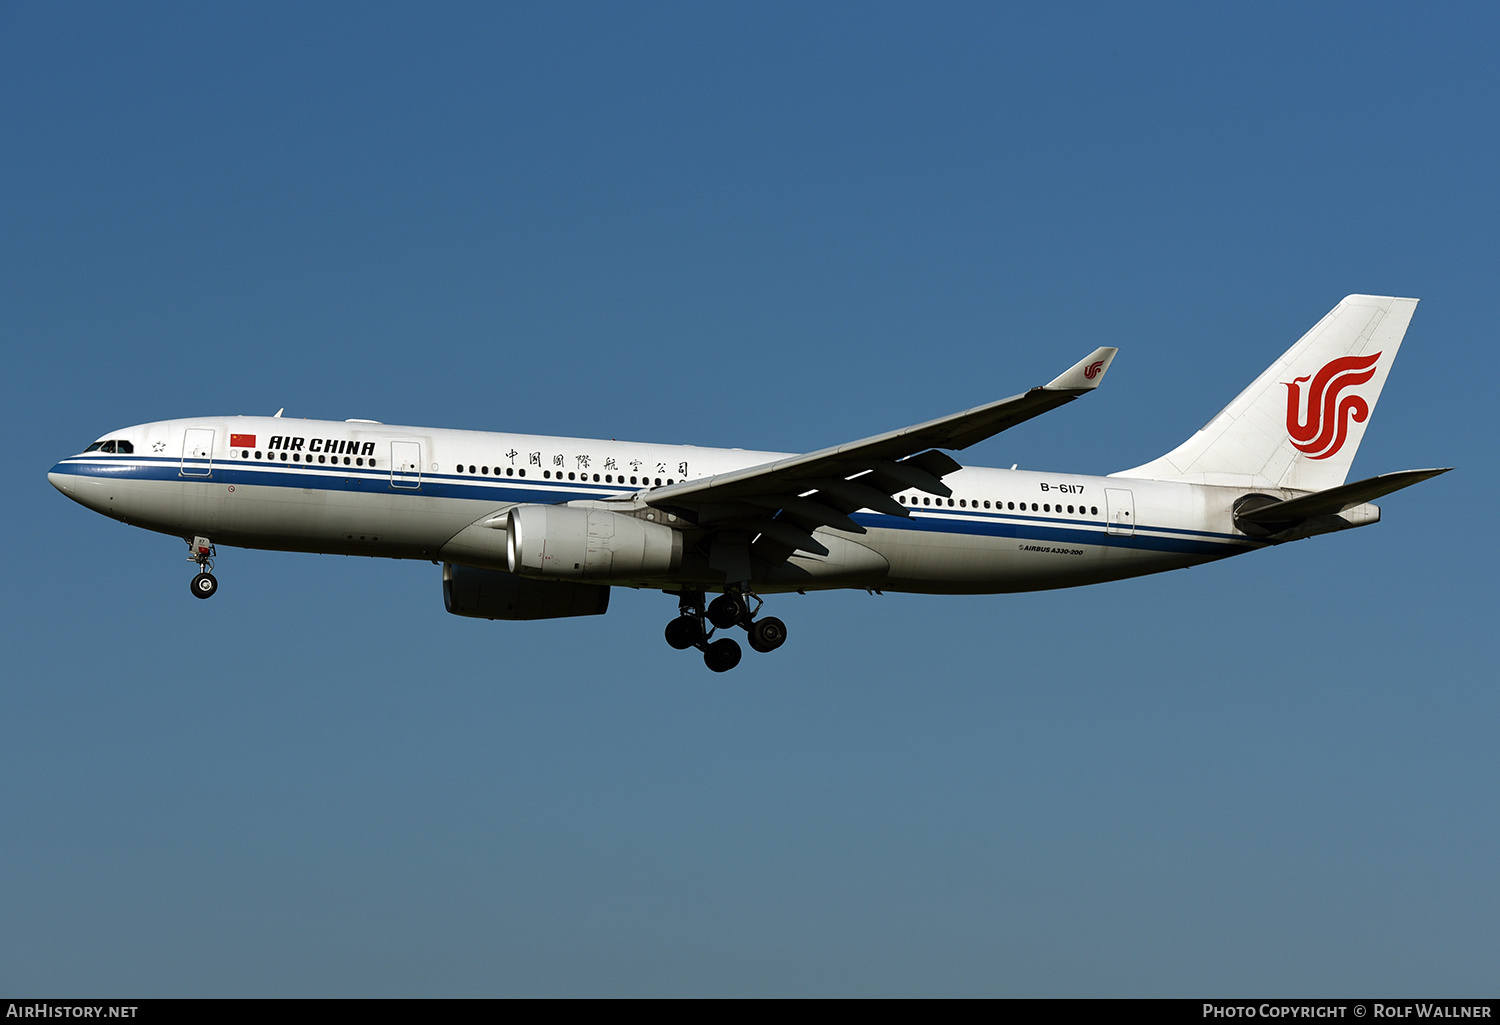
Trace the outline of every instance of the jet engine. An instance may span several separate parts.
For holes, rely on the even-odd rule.
[[[443,567],[443,596],[446,610],[455,615],[496,620],[533,620],[604,614],[608,610],[610,587],[603,585],[526,579],[498,571],[473,568],[445,563]]]
[[[507,556],[510,572],[531,578],[556,579],[629,580],[669,574],[680,566],[682,558],[682,535],[677,531],[664,525],[613,512],[562,506],[524,505],[510,510],[507,523]]]

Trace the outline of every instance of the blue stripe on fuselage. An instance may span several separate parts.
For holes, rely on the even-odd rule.
[[[1174,528],[1151,528],[1156,534],[1141,535],[1142,527],[1137,524],[1135,536],[1108,534],[1106,524],[1096,521],[1050,520],[1038,517],[1017,517],[980,514],[980,518],[922,516],[906,518],[876,513],[859,513],[851,517],[862,525],[887,529],[1000,537],[1032,541],[1042,541],[1198,555],[1224,555],[1243,550],[1253,544],[1247,539],[1208,534],[1224,539],[1217,541],[1166,536],[1170,533],[1207,534],[1199,531],[1178,531]]]
[[[424,472],[417,487],[398,486],[389,469],[256,463],[216,460],[209,464],[172,457],[128,457],[76,457],[59,462],[50,472],[120,479],[304,489],[486,501],[502,504],[523,503],[553,504],[576,500],[627,496],[647,489],[631,488],[624,490],[605,484],[508,478],[486,480]],[[941,515],[921,509],[906,517],[864,511],[851,517],[866,528],[980,536],[1211,556],[1222,555],[1264,546],[1248,538],[1202,530],[1137,524],[1134,535],[1111,535],[1102,521],[1052,518],[970,510]],[[180,473],[183,466],[208,469],[206,475]]]

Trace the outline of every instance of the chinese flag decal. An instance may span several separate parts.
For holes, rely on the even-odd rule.
[[[230,447],[235,448],[252,448],[256,446],[256,436],[243,434],[231,434],[230,443]]]

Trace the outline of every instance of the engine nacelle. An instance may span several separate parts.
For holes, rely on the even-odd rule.
[[[607,610],[610,589],[607,585],[585,584],[527,579],[503,572],[473,568],[445,563],[443,567],[443,596],[446,610],[455,615],[496,620],[533,620],[604,614]]]
[[[666,575],[680,567],[682,556],[682,534],[664,525],[613,512],[562,506],[523,505],[510,510],[507,525],[507,562],[511,573],[537,578],[612,580],[628,580]]]

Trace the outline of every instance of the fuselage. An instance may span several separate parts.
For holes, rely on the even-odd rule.
[[[472,542],[477,524],[514,505],[609,504],[658,487],[773,462],[787,453],[396,426],[366,421],[323,421],[260,417],[213,417],[153,422],[111,432],[84,453],[61,460],[48,476],[65,495],[98,512],[148,530],[238,547],[441,561],[504,570],[503,547]],[[992,593],[1066,587],[1184,567],[1266,546],[1235,527],[1232,507],[1246,489],[1150,480],[972,467],[945,476],[951,498],[910,490],[894,496],[909,517],[863,509],[851,515],[866,533],[821,528],[830,556],[795,555],[795,571],[773,570],[752,582],[764,591],[856,586],[923,593]],[[713,590],[714,573],[688,563],[679,579],[624,578],[609,583],[667,588],[684,581]]]

